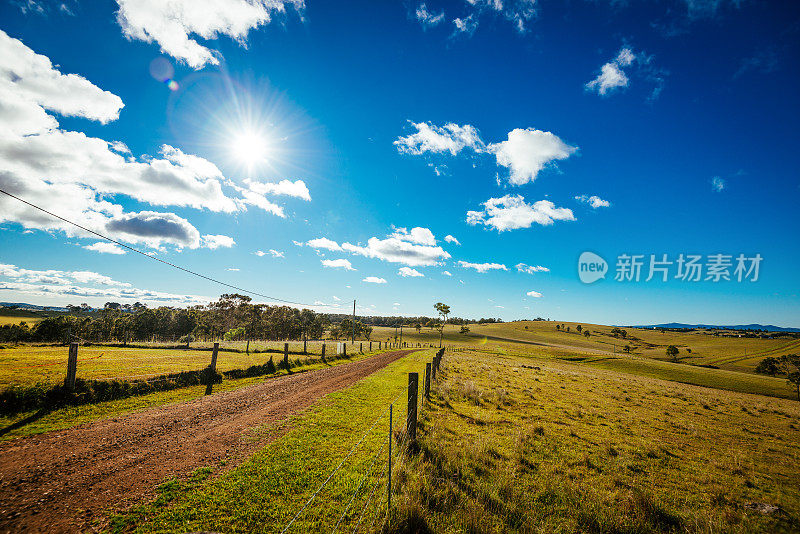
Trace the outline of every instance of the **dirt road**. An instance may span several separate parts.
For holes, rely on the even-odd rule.
[[[67,532],[91,530],[94,521],[103,517],[104,511],[128,506],[148,495],[165,478],[186,475],[196,468],[213,465],[227,457],[234,466],[267,441],[269,437],[254,441],[240,439],[249,429],[267,423],[274,423],[303,410],[328,393],[347,387],[412,351],[403,350],[383,354],[367,359],[309,372],[288,375],[251,386],[182,403],[90,423],[64,430],[0,443],[0,532],[40,531]]]

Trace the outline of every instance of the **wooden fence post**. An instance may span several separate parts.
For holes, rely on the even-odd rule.
[[[249,350],[250,340],[248,337],[246,347],[246,352],[249,356]]]
[[[418,373],[414,372],[408,374],[408,394],[407,417],[407,422],[406,431],[410,442],[416,441],[417,415],[418,385]]]
[[[378,350],[381,350],[382,342],[380,341],[378,341]]]
[[[359,348],[359,352],[362,353],[363,353],[363,342],[360,342]]]
[[[74,342],[70,343],[69,350],[67,371],[64,384],[68,390],[72,391],[75,385],[77,366],[78,342]]]
[[[372,341],[370,341],[369,344],[369,351],[372,352]]]
[[[425,396],[426,399],[430,399],[430,387],[431,367],[432,367],[431,363],[426,363],[425,380],[424,384]]]
[[[325,360],[326,344],[323,341],[321,349],[321,358],[324,362]]]
[[[304,342],[303,349],[303,354],[306,355],[307,355],[307,340],[304,336],[303,344]]]
[[[434,358],[431,367],[431,374],[432,380],[435,380],[436,378],[436,373],[435,356]]]
[[[342,344],[342,356],[346,357],[347,355],[347,351],[346,342],[345,342],[343,343]]]
[[[288,358],[289,350],[289,345],[288,343],[284,343],[284,353],[283,364],[285,369],[289,371],[289,362]]]
[[[216,372],[216,367],[219,345],[216,341],[213,346],[211,363],[208,368],[208,372],[206,389],[205,394],[208,395],[212,394],[214,376]]]

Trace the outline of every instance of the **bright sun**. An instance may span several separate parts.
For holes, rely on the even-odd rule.
[[[252,167],[262,162],[266,159],[268,151],[267,143],[265,138],[260,132],[253,130],[247,130],[239,133],[235,136],[231,146],[232,152],[236,159],[248,167]]]

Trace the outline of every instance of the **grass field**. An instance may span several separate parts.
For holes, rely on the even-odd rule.
[[[469,325],[470,334],[459,334],[460,326],[448,325],[445,330],[444,340],[447,345],[468,346],[479,344],[502,347],[509,344],[542,345],[570,350],[600,353],[622,353],[625,346],[630,345],[633,355],[656,359],[666,360],[666,347],[673,344],[680,349],[680,360],[684,363],[696,365],[708,365],[735,371],[752,371],[762,358],[800,352],[800,339],[781,338],[769,339],[714,336],[710,331],[680,332],[661,332],[657,330],[626,328],[628,339],[616,338],[611,334],[612,326],[579,323],[542,321],[516,321],[516,322],[475,325]],[[403,340],[417,342],[438,342],[439,335],[437,331],[425,328],[418,334],[413,328],[404,328]],[[394,328],[379,327],[373,330],[373,339],[385,339],[394,336]],[[583,330],[588,329],[592,334],[588,337],[576,331],[579,324]],[[570,332],[555,330],[558,323],[570,328]]]
[[[800,404],[787,400],[716,390],[626,374],[547,357],[515,356],[480,349],[446,354],[443,379],[434,386],[433,401],[422,409],[419,448],[398,458],[393,469],[393,510],[386,518],[384,464],[371,462],[386,440],[385,416],[297,520],[289,532],[334,531],[352,532],[361,519],[361,531],[373,531],[383,524],[385,532],[794,532],[800,525]],[[145,532],[173,531],[280,532],[398,394],[395,410],[395,429],[403,426],[406,372],[421,370],[433,351],[422,351],[397,362],[346,390],[331,395],[311,410],[286,423],[289,431],[233,471],[217,464],[160,485],[157,499],[113,518],[111,530]],[[266,426],[253,432],[275,432]],[[395,449],[403,433],[395,433]]]
[[[436,401],[426,417],[420,452],[399,475],[402,498],[398,498],[398,521],[412,522],[414,529],[448,532],[785,532],[800,529],[800,403],[695,387],[551,360],[536,360],[469,351],[446,357],[446,379],[438,386]],[[766,505],[779,507],[766,515],[755,510]]]
[[[211,358],[211,344],[193,343],[192,350],[157,348],[110,347],[100,345],[80,346],[78,357],[78,377],[88,379],[124,378],[145,377],[186,370],[199,370],[209,365]],[[12,385],[28,385],[38,383],[57,383],[63,380],[66,370],[68,351],[67,346],[56,346],[21,344],[0,349],[0,389]],[[250,347],[251,351],[271,349],[276,353],[232,352],[222,350],[218,353],[217,368],[220,372],[266,363],[272,356],[277,363],[282,356],[283,342],[253,342]],[[290,359],[302,359],[303,342],[291,342],[290,347]],[[307,346],[309,357],[317,357],[321,352],[322,342],[309,342]],[[222,349],[230,348],[245,351],[246,342],[227,342],[220,345]],[[336,343],[327,342],[326,351],[329,355],[335,353]],[[369,351],[369,342],[363,344],[364,353]],[[356,342],[355,348],[358,353],[362,342]],[[353,347],[348,342],[348,352],[353,352]],[[377,343],[373,343],[373,349],[377,350]],[[203,347],[209,350],[196,350]]]
[[[0,315],[0,326],[9,325],[15,325],[24,322],[31,326],[36,323],[42,320],[44,317],[31,316],[33,317],[21,316],[10,316]]]
[[[5,440],[59,430],[100,419],[112,417],[153,407],[184,401],[204,396],[206,387],[201,385],[182,388],[164,392],[160,392],[100,403],[61,407],[43,414],[32,412],[23,412],[8,416],[0,416],[0,440]],[[228,379],[214,386],[214,394],[243,387],[286,374],[286,370],[278,370],[270,375],[239,379]],[[359,360],[370,356],[369,353],[354,355],[345,359],[332,360],[327,363],[312,363],[293,370],[293,372],[305,372]],[[23,425],[19,423],[31,419]]]

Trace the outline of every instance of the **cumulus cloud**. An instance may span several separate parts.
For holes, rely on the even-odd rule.
[[[541,298],[543,295],[541,293],[531,290],[533,291],[528,291],[526,294],[527,296],[535,298]]]
[[[125,249],[113,243],[102,241],[87,245],[82,247],[85,249],[90,250],[100,253],[112,254],[117,255],[122,255],[126,254]]]
[[[451,235],[446,235],[444,239],[446,242],[455,244],[456,245],[460,245],[460,243],[458,239]]]
[[[334,241],[324,237],[313,239],[306,242],[307,246],[317,249],[324,249],[332,251],[341,251],[342,249],[340,245]]]
[[[590,196],[586,195],[581,195],[579,196],[575,196],[575,200],[580,202],[585,203],[595,209],[602,207],[610,207],[610,202],[599,197],[595,195]]]
[[[229,213],[242,210],[259,195],[251,191],[252,198],[231,198],[221,189],[225,179],[214,163],[169,145],[161,145],[158,157],[133,157],[124,143],[90,137],[80,132],[62,130],[52,113],[97,121],[104,124],[117,118],[123,105],[119,97],[99,88],[81,76],[61,73],[49,60],[0,30],[0,186],[11,193],[100,233],[111,233],[115,239],[157,247],[167,244],[195,248],[202,245],[198,231],[186,220],[173,214],[147,210],[128,214],[114,197],[122,195],[153,206],[177,206]],[[0,222],[16,222],[27,228],[64,231],[68,236],[89,237],[86,233],[4,196],[0,201]],[[280,211],[279,207],[262,202],[259,206],[268,211]]]
[[[559,137],[552,133],[530,128],[526,129],[515,129],[508,133],[507,140],[499,143],[491,144],[487,147],[490,152],[494,153],[498,164],[509,169],[509,182],[514,185],[522,185],[535,180],[538,174],[546,165],[558,160],[566,159],[578,149],[565,143]]]
[[[441,273],[446,276],[450,277],[453,275],[448,271],[446,270]]]
[[[409,121],[412,127],[416,129],[416,132],[404,137],[398,137],[393,143],[399,152],[415,155],[420,155],[427,152],[436,153],[448,152],[452,155],[456,155],[462,150],[467,148],[479,151],[483,149],[483,144],[475,127],[468,124],[462,126],[452,123],[448,123],[441,127],[426,122],[416,123]]]
[[[269,249],[267,252],[259,250],[254,253],[256,255],[260,257],[264,257],[265,256],[270,255],[275,258],[282,258],[286,256],[283,252],[273,249]]]
[[[367,246],[355,245],[348,242],[341,245],[342,249],[351,253],[395,263],[401,263],[412,267],[437,265],[443,260],[450,258],[450,254],[445,251],[441,246],[435,245],[435,239],[428,229],[416,228],[407,233],[404,229],[399,229],[384,239],[373,237],[367,240]]]
[[[250,190],[259,194],[263,195],[267,194],[288,196],[302,199],[307,201],[311,201],[310,191],[303,180],[296,180],[295,182],[285,179],[277,183],[263,183],[250,180],[245,180]]]
[[[420,23],[424,29],[436,26],[444,20],[444,12],[441,12],[435,15],[428,10],[426,3],[422,3],[417,7],[415,12],[416,18]]]
[[[405,277],[424,277],[424,274],[412,268],[404,266],[405,267],[400,267],[398,271],[398,275]]]
[[[722,192],[725,188],[726,184],[724,179],[718,176],[714,176],[711,181],[712,189],[716,192]]]
[[[331,260],[327,259],[323,259],[321,262],[323,267],[330,268],[336,268],[353,271],[355,270],[352,266],[350,261],[346,259],[335,259]]]
[[[533,274],[541,272],[549,272],[550,270],[549,268],[542,266],[538,266],[528,265],[524,263],[519,263],[514,267],[520,272],[529,274]]]
[[[213,250],[219,248],[230,248],[236,243],[231,237],[223,235],[212,235],[208,234],[203,236],[203,242],[206,248]]]
[[[405,228],[397,228],[392,235],[393,237],[413,243],[422,245],[433,246],[437,243],[434,234],[428,228],[418,227],[414,227],[409,231]]]
[[[207,64],[219,64],[219,59],[213,51],[198,43],[193,36],[206,40],[216,39],[220,36],[228,36],[244,47],[249,31],[269,23],[274,15],[284,13],[288,4],[299,11],[304,8],[304,0],[207,0],[200,2],[196,0],[117,0],[119,7],[116,20],[127,38],[158,44],[162,52],[184,62],[196,70]]]
[[[372,276],[368,276],[361,281],[368,283],[382,284],[386,284],[388,282],[383,278]]]
[[[95,299],[100,302],[110,299],[133,302],[137,301],[162,305],[167,304],[186,305],[208,303],[211,298],[193,295],[180,295],[136,288],[132,284],[115,280],[105,275],[91,271],[35,270],[21,268],[12,264],[0,264],[0,289],[23,297],[37,297],[57,299],[63,304],[74,298]]]
[[[551,225],[557,220],[575,220],[573,213],[569,208],[557,208],[550,200],[541,200],[531,204],[526,203],[522,195],[506,195],[499,198],[491,198],[483,203],[484,209],[480,211],[467,211],[466,222],[471,225],[484,225],[495,229],[499,232],[522,228],[529,228],[532,224]]]
[[[503,264],[497,263],[474,263],[463,261],[459,261],[458,263],[462,268],[473,269],[480,273],[485,273],[491,270],[499,270],[508,271],[507,267]]]
[[[568,145],[555,134],[531,128],[517,128],[508,133],[507,140],[496,143],[485,144],[474,126],[467,124],[462,126],[452,123],[448,123],[440,127],[428,122],[417,123],[409,122],[418,131],[407,136],[398,137],[394,142],[399,152],[415,155],[450,153],[453,157],[467,148],[478,154],[489,153],[494,155],[498,166],[509,169],[509,182],[514,185],[522,185],[535,180],[539,172],[548,165],[567,158],[577,151],[577,147]],[[438,167],[433,166],[439,175]]]

